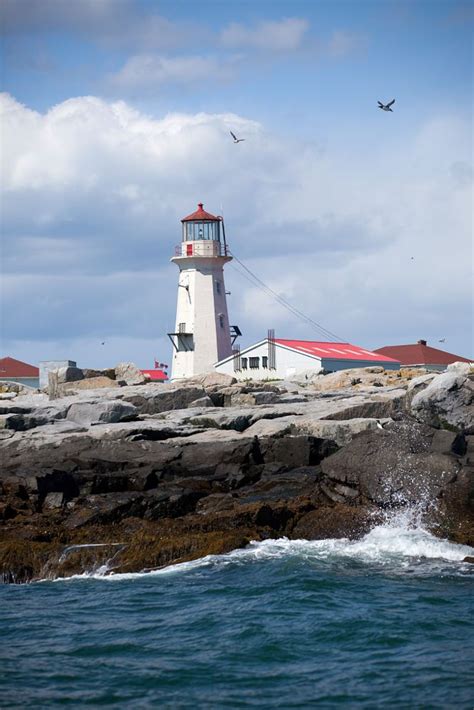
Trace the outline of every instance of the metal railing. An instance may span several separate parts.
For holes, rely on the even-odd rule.
[[[227,245],[221,243],[221,242],[209,240],[200,240],[198,241],[186,241],[181,243],[175,247],[174,256],[181,257],[205,257],[230,256],[230,251]]]

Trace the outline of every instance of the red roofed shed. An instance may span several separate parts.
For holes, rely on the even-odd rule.
[[[150,378],[151,381],[160,382],[164,382],[168,380],[168,376],[163,370],[159,369],[147,369],[145,370],[141,370],[142,373]]]
[[[28,378],[39,378],[39,368],[29,364],[10,357],[5,357],[0,359],[0,379],[9,379],[13,378],[17,379]]]
[[[263,340],[241,350],[237,350],[230,356],[215,364],[216,371],[235,376],[238,379],[284,379],[310,370],[316,372],[333,372],[352,368],[379,367],[388,370],[399,370],[400,365],[399,361],[389,356],[375,353],[365,348],[346,342],[325,342],[267,337]]]
[[[4,380],[14,382],[34,388],[39,388],[39,368],[11,357],[5,357],[0,359],[0,380]]]
[[[427,345],[427,340],[420,340],[415,344],[387,346],[374,350],[375,353],[393,358],[399,360],[402,366],[412,366],[425,367],[435,369],[445,369],[447,365],[456,362],[471,362],[471,360]]]
[[[398,362],[398,359],[392,356],[376,354],[372,351],[348,343],[332,342],[323,342],[296,340],[275,339],[276,343],[299,351],[305,354],[313,355],[324,359],[373,362],[379,364]]]

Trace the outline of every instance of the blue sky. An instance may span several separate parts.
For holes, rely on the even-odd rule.
[[[177,270],[168,260],[180,235],[178,220],[202,200],[210,211],[225,213],[231,248],[272,288],[325,327],[358,344],[371,348],[425,338],[434,345],[444,337],[446,350],[472,357],[472,4],[453,0],[348,2],[325,0],[162,2],[124,0],[3,0],[2,103],[3,183],[3,353],[33,362],[52,357],[69,357],[84,366],[104,366],[128,358],[144,367],[170,356],[166,334],[174,319]],[[230,264],[226,274],[231,320],[240,324],[247,345],[274,326],[279,337],[319,338],[246,281]],[[376,101],[396,98],[393,115],[378,111]],[[230,128],[247,138],[235,147],[227,133]]]

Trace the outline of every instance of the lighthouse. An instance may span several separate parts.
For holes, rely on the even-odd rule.
[[[171,260],[179,267],[179,273],[175,331],[168,334],[173,345],[173,353],[171,379],[175,380],[211,371],[217,362],[233,354],[233,343],[241,331],[235,326],[230,326],[229,322],[223,271],[224,264],[232,260],[227,247],[223,222],[222,218],[213,215],[203,210],[203,204],[199,202],[197,211],[182,219],[182,240]]]

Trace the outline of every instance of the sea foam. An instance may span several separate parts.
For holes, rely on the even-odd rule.
[[[118,581],[157,576],[183,574],[206,568],[224,568],[230,565],[245,565],[257,562],[286,558],[316,566],[320,564],[335,565],[340,569],[355,564],[366,565],[374,570],[386,570],[396,574],[405,573],[428,574],[453,573],[457,570],[464,573],[472,570],[472,565],[462,563],[465,556],[474,556],[474,548],[436,537],[425,528],[418,510],[408,508],[387,514],[385,521],[358,540],[350,540],[346,538],[310,541],[301,539],[291,540],[285,537],[251,542],[247,547],[220,555],[212,555],[147,572],[125,573],[114,574],[106,564],[92,572],[54,580],[61,581],[76,579],[98,579],[106,581]]]

